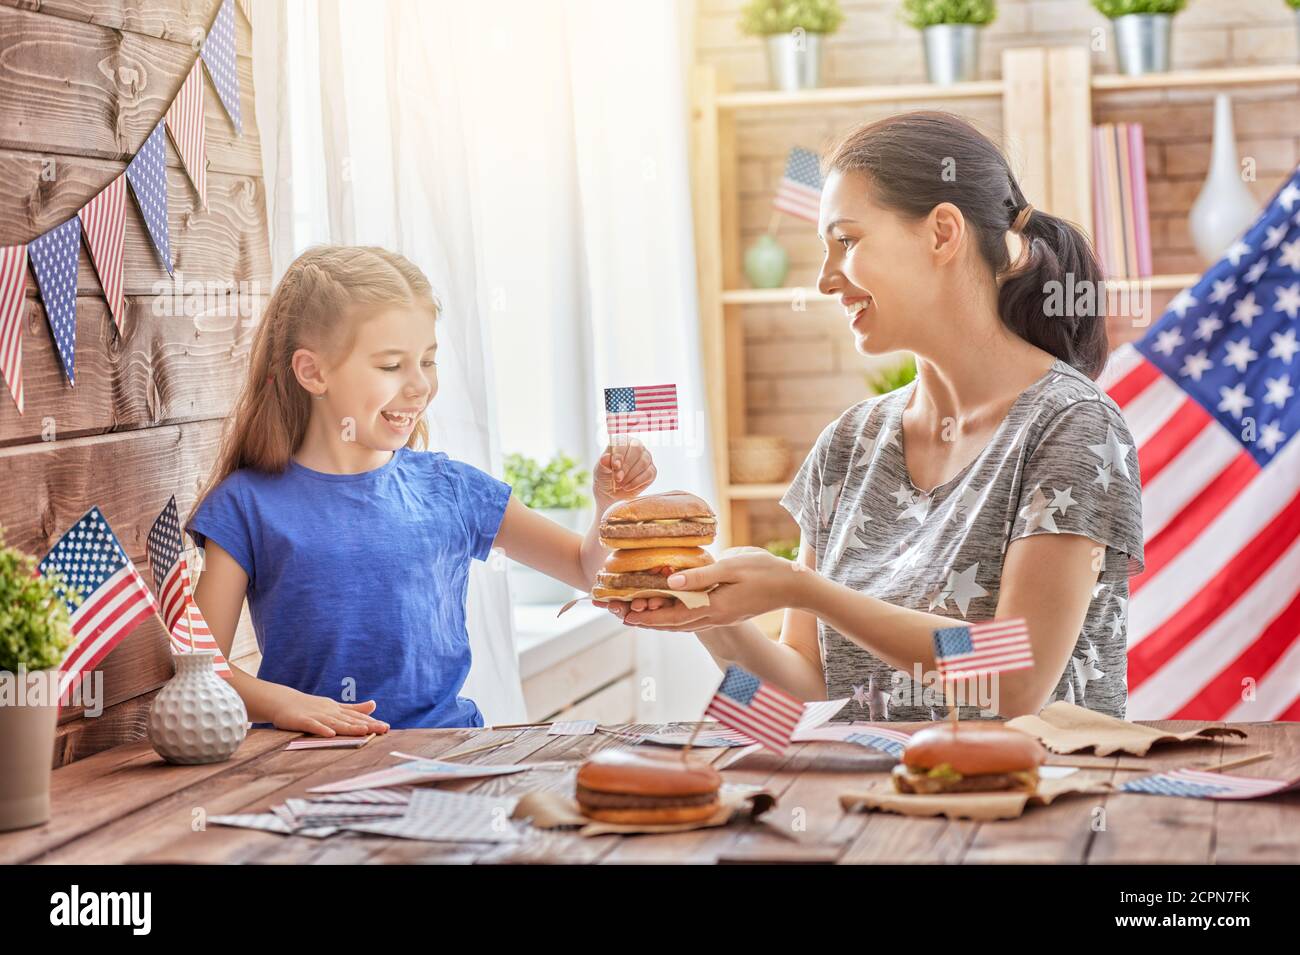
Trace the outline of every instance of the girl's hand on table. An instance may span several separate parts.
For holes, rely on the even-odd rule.
[[[658,473],[649,450],[634,438],[619,439],[615,438],[602,454],[593,472],[592,487],[600,512],[617,500],[634,498],[650,486]]]
[[[271,720],[277,729],[305,732],[325,737],[344,736],[363,736],[372,733],[387,733],[389,724],[368,715],[377,707],[374,700],[357,703],[341,703],[324,697],[307,694],[286,687],[283,699],[271,715]]]
[[[652,597],[626,601],[606,601],[596,604],[608,608],[628,625],[649,629],[684,631],[694,631],[736,624],[772,610],[796,605],[797,574],[808,570],[804,566],[776,556],[761,548],[743,547],[729,550],[714,564],[678,572],[667,578],[668,589],[701,592],[711,587],[708,606],[692,609],[671,598]]]

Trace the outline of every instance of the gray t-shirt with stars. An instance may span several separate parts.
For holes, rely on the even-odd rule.
[[[994,618],[1006,548],[1011,540],[1036,534],[1065,533],[1085,536],[1105,547],[1103,566],[1077,642],[1051,696],[1123,719],[1127,700],[1126,636],[1129,577],[1144,569],[1139,463],[1133,439],[1116,404],[1088,377],[1060,360],[1018,397],[985,449],[955,477],[925,493],[911,482],[902,451],[901,419],[916,382],[851,407],[823,431],[780,502],[799,522],[805,544],[815,548],[817,570],[830,579],[898,606],[927,611],[975,623]],[[819,620],[818,633],[828,699],[853,698],[839,718],[901,721],[943,719],[947,713],[941,688],[917,686],[912,674],[901,673]],[[962,720],[993,716],[974,698],[958,709]]]

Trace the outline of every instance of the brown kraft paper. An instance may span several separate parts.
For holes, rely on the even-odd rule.
[[[1062,701],[1056,701],[1047,706],[1037,715],[1020,716],[1007,721],[1007,725],[1035,736],[1050,750],[1057,753],[1072,753],[1091,748],[1100,758],[1120,751],[1143,757],[1154,744],[1168,742],[1208,741],[1228,737],[1245,738],[1247,734],[1239,729],[1210,725],[1180,733],[1173,733],[1125,721]]]

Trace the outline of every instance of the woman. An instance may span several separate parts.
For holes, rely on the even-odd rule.
[[[993,685],[959,682],[953,689],[963,719],[1029,714],[1060,698],[1122,718],[1127,698],[1125,627],[1129,576],[1143,569],[1139,476],[1134,442],[1117,407],[1094,382],[1108,357],[1104,317],[1099,303],[1082,313],[1060,293],[1105,292],[1098,265],[1085,237],[1064,221],[1031,208],[998,148],[963,119],[934,111],[896,115],[858,129],[832,152],[821,202],[820,231],[826,251],[818,289],[841,300],[859,352],[872,355],[906,349],[917,356],[917,378],[907,386],[854,405],[823,431],[781,502],[801,526],[801,545],[794,564],[751,547],[732,553],[711,566],[674,575],[668,585],[693,590],[717,584],[706,609],[644,601],[609,605],[631,627],[693,631],[721,666],[731,661],[805,699],[853,697],[846,715],[872,720],[928,720],[946,716],[944,691],[934,685],[933,631],[961,620],[1025,617],[1033,648],[1033,667],[1002,673]],[[770,641],[747,619],[779,607],[786,608],[780,641]],[[1019,233],[1022,251],[1012,262],[1007,232]]]

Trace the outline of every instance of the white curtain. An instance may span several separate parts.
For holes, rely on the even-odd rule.
[[[592,461],[601,446],[600,388],[615,385],[677,382],[684,427],[654,447],[663,488],[682,487],[712,497],[700,362],[687,154],[682,25],[691,19],[687,1],[644,4],[620,0],[507,0],[470,4],[438,0],[281,0],[254,4],[254,68],[275,277],[305,245],[321,241],[385,245],[408,256],[428,273],[445,306],[440,335],[440,391],[429,414],[434,447],[498,475],[503,430],[513,451],[569,450]],[[520,722],[524,716],[503,562],[493,562],[472,572],[468,619],[474,662],[466,688],[490,722]],[[643,719],[695,719],[718,678],[714,664],[690,636],[643,633],[638,641]]]

